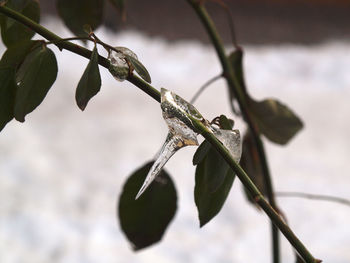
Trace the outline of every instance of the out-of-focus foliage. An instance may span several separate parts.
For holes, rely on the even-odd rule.
[[[161,240],[167,227],[174,216],[177,208],[177,197],[175,187],[168,173],[162,170],[160,174],[142,196],[135,201],[135,198],[138,191],[154,162],[149,162],[137,170],[130,176],[125,184],[119,201],[118,212],[121,228],[131,243],[132,243],[133,249],[138,250],[149,246]]]

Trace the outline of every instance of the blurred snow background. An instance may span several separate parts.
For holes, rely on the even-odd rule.
[[[58,78],[42,105],[27,117],[24,124],[10,122],[0,135],[0,263],[18,263],[64,262],[68,263],[123,262],[271,262],[270,249],[270,227],[268,218],[245,201],[240,182],[236,180],[226,203],[220,214],[204,228],[200,229],[193,197],[194,169],[191,162],[195,147],[187,147],[175,155],[165,167],[172,174],[178,190],[178,211],[161,243],[134,254],[121,231],[115,213],[118,197],[128,175],[155,155],[166,136],[166,125],[162,119],[159,104],[130,84],[116,82],[105,69],[101,68],[102,90],[89,104],[84,113],[79,110],[74,101],[75,88],[88,61],[67,51],[59,52],[53,45],[59,65]],[[350,162],[350,121],[350,42],[328,42],[311,46],[281,45],[245,46],[245,72],[249,89],[256,98],[275,97],[286,103],[304,120],[305,128],[285,148],[266,142],[275,189],[279,191],[299,191],[328,194],[350,199]],[[166,87],[188,100],[206,80],[220,72],[220,66],[212,48],[195,41],[168,42],[160,38],[151,38],[131,30],[116,35],[102,28],[96,35],[114,46],[126,46],[133,50],[148,69],[156,88]],[[339,204],[290,198],[278,198],[279,205],[287,216],[291,227],[316,257],[332,263],[350,263],[350,208]],[[207,89],[195,105],[208,120],[222,113],[230,115],[225,82],[220,80]],[[57,20],[46,21],[47,27],[62,36],[71,36]],[[294,262],[293,254],[287,241],[282,237],[283,251],[283,262]],[[237,120],[237,127],[243,129],[242,123]]]

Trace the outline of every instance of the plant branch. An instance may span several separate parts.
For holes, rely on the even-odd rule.
[[[232,90],[242,112],[242,115],[246,122],[251,133],[257,149],[262,167],[264,181],[267,197],[271,205],[275,210],[279,211],[275,200],[273,186],[271,177],[267,163],[266,156],[263,143],[259,135],[258,129],[253,121],[249,110],[247,106],[246,97],[242,88],[225,52],[224,46],[222,41],[213,22],[202,3],[194,0],[187,0],[196,12],[207,32],[215,48],[223,69],[223,73],[231,92]],[[275,225],[271,224],[272,232],[272,246],[274,263],[280,263],[279,246],[279,240],[278,231]]]
[[[238,48],[237,39],[235,29],[232,12],[231,11],[228,5],[222,0],[210,0],[220,5],[224,10],[227,16],[227,19],[230,31],[232,43],[235,48]]]
[[[60,42],[63,39],[39,24],[17,12],[5,6],[0,6],[0,12],[13,19],[23,24],[37,33],[46,39],[52,42],[57,42],[56,45],[60,50],[65,49],[88,59],[90,59],[92,52],[89,50],[83,47],[68,41]],[[129,81],[149,95],[154,99],[160,103],[160,92],[154,88],[145,81],[135,75],[131,74],[127,79]],[[99,55],[98,63],[102,66],[108,69],[110,64],[107,59]]]
[[[350,200],[343,198],[335,196],[329,195],[313,194],[301,192],[288,192],[282,191],[280,192],[276,192],[276,196],[281,197],[285,197],[302,198],[316,200],[321,201],[325,201],[337,203],[342,204],[348,206],[350,206]]]
[[[68,38],[62,38],[58,40],[47,41],[46,43],[47,45],[50,44],[57,44],[69,41],[78,40],[87,40],[92,41],[94,40],[88,37],[70,37]]]
[[[193,104],[198,98],[206,88],[217,80],[221,78],[222,76],[222,74],[215,76],[210,79],[201,86],[200,88],[195,94],[190,101],[191,104]]]
[[[287,225],[284,222],[278,214],[269,204],[245,172],[234,160],[228,151],[200,121],[193,119],[193,122],[195,126],[201,133],[218,151],[224,158],[239,178],[260,207],[261,207],[286,237],[304,259],[307,262],[317,263],[321,261],[315,259]],[[62,39],[55,34],[28,18],[4,6],[0,6],[0,12],[8,16],[25,25],[48,40],[51,41],[57,41]],[[142,90],[157,101],[160,102],[160,92],[146,82],[134,75],[131,75],[126,79]],[[89,59],[91,55],[91,51],[71,42],[56,43],[60,49],[65,49]],[[99,56],[99,64],[105,68],[109,68],[109,62],[106,58]]]
[[[229,165],[243,184],[246,189],[248,190],[252,197],[259,206],[259,207],[263,209],[270,219],[279,229],[284,235],[304,260],[308,263],[320,263],[321,261],[317,259],[316,260],[303,244],[296,236],[286,223],[283,221],[281,217],[266,200],[262,194],[242,168],[235,162],[230,153],[216,137],[208,129],[202,122],[190,116],[189,116],[196,129],[198,129],[203,137],[219,152]]]

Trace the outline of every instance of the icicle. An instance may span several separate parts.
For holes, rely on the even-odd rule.
[[[172,133],[168,133],[166,140],[158,154],[157,158],[150,170],[146,178],[135,199],[138,199],[160,172],[162,168],[173,155],[176,151],[185,146],[182,140],[179,136],[173,135]]]
[[[187,113],[194,117],[201,120],[203,118],[199,112],[190,104],[177,95],[165,89],[161,89],[161,106],[163,117],[169,127],[169,131],[167,138],[160,151],[155,162],[151,168],[145,180],[136,197],[136,200],[143,193],[157,176],[162,168],[175,152],[184,147],[190,145],[198,145],[197,134],[194,130],[191,120],[188,118]]]
[[[198,145],[197,136],[198,135],[191,120],[190,116],[204,123],[207,123],[208,128],[215,136],[230,152],[235,161],[239,162],[241,156],[242,148],[239,130],[225,130],[210,126],[208,121],[205,120],[195,107],[174,93],[162,88],[161,91],[161,106],[163,117],[168,126],[169,130],[166,140],[161,149],[157,157],[135,199],[139,198],[157,176],[163,167],[174,154],[175,152],[184,147],[190,145]]]
[[[197,109],[192,105],[183,99],[179,96],[168,90],[161,88],[161,106],[163,113],[163,117],[167,122],[170,129],[171,129],[171,122],[169,126],[168,119],[177,118],[181,122],[187,126],[192,130],[196,130],[193,126],[192,122],[188,116],[189,115],[198,120],[202,121],[204,119]]]

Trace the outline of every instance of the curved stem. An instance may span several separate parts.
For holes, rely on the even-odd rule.
[[[321,261],[313,257],[312,255],[299,239],[296,236],[286,223],[282,219],[278,212],[268,203],[262,194],[242,168],[235,162],[230,153],[216,138],[201,121],[200,121],[190,116],[189,117],[197,130],[198,129],[203,137],[210,142],[213,147],[219,152],[226,161],[249,192],[259,207],[263,209],[270,219],[278,228],[281,231],[305,262],[310,263],[320,263]]]
[[[251,133],[258,151],[259,157],[262,167],[264,181],[267,197],[271,205],[275,210],[279,211],[275,200],[272,181],[267,163],[266,156],[262,140],[261,140],[256,126],[253,121],[246,103],[246,97],[236,75],[234,73],[232,66],[227,57],[222,40],[218,34],[215,26],[205,8],[201,3],[194,0],[188,0],[189,3],[193,8],[199,17],[207,32],[214,46],[222,66],[224,73],[224,75],[230,88],[234,93],[236,99],[242,112],[242,115],[246,122]],[[280,263],[280,250],[278,230],[274,224],[271,224],[272,238],[273,263]]]
[[[161,102],[160,92],[155,88],[151,85],[142,79],[136,76],[136,75],[132,75],[128,77],[127,80],[146,93],[159,103]]]
[[[317,194],[313,194],[301,192],[294,192],[283,191],[279,192],[275,192],[276,196],[281,197],[303,198],[308,199],[309,199],[321,201],[325,201],[337,203],[342,204],[348,206],[350,206],[350,200],[336,196],[328,195]]]
[[[319,263],[320,261],[314,258],[292,231],[284,222],[278,214],[269,204],[245,172],[234,160],[228,151],[202,123],[196,119],[192,120],[196,127],[201,133],[219,152],[235,172],[246,188],[256,201],[259,206],[264,210],[269,217],[271,221],[275,223],[281,231],[304,259],[306,262],[315,263]],[[30,19],[15,11],[0,5],[0,12],[10,17],[23,24],[50,41],[56,41],[61,39],[59,36],[48,30]],[[141,79],[134,75],[131,75],[126,79],[142,90],[158,102],[160,102],[160,92],[149,84]],[[69,42],[63,42],[56,45],[61,49],[65,49],[82,56],[90,59],[92,52],[89,50],[76,44]],[[99,64],[105,68],[109,68],[109,61],[105,58],[99,55]]]
[[[238,48],[237,39],[235,29],[232,12],[231,11],[228,5],[222,0],[211,0],[214,2],[220,5],[224,10],[227,16],[227,19],[229,27],[232,43],[235,48]]]
[[[4,6],[0,6],[0,12],[13,19],[23,24],[37,33],[46,39],[52,42],[57,42],[56,45],[59,49],[65,49],[88,59],[90,59],[92,52],[89,50],[83,47],[68,41],[60,42],[63,38],[60,37],[39,24],[17,12],[9,8]],[[149,95],[154,99],[160,103],[160,92],[144,81],[140,78],[135,75],[131,75],[126,79]],[[110,64],[107,59],[99,55],[98,64],[108,69]]]
[[[191,99],[190,102],[192,104],[194,103],[206,88],[217,80],[221,78],[222,76],[222,74],[215,76],[207,81],[207,82],[204,83]]]

